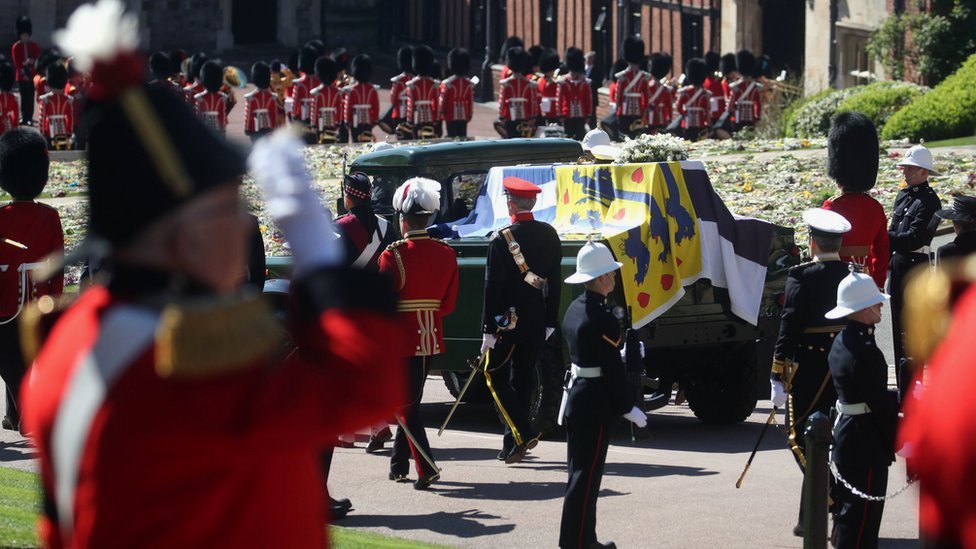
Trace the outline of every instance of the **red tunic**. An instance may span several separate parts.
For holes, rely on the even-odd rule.
[[[416,77],[407,83],[407,113],[406,120],[417,126],[432,124],[438,121],[439,110],[438,106],[439,82],[429,77]]]
[[[61,221],[57,210],[47,205],[30,201],[15,201],[0,207],[0,235],[25,245],[29,249],[25,250],[0,242],[0,319],[14,316],[20,308],[22,287],[30,288],[25,297],[27,301],[45,295],[57,296],[63,292],[63,272],[47,281],[34,281],[32,271],[51,253],[64,251],[64,243]]]
[[[539,114],[538,88],[536,84],[522,75],[515,75],[501,81],[500,86],[498,105],[499,109],[499,118],[503,120],[534,120]]]
[[[188,104],[195,109],[196,105],[195,99],[197,95],[206,91],[202,84],[197,82],[184,86],[182,90],[187,103]]]
[[[648,103],[649,98],[648,94],[649,90],[648,85],[650,74],[640,70],[629,67],[617,74],[617,86],[615,87],[613,100],[616,106],[616,115],[621,116],[644,116]]]
[[[391,79],[390,101],[392,106],[391,117],[395,120],[402,120],[406,118],[407,106],[406,85],[414,76],[406,73],[401,73]]]
[[[854,262],[862,265],[867,273],[873,278],[879,288],[884,288],[890,256],[890,251],[887,228],[887,219],[882,205],[866,193],[850,192],[825,201],[822,207],[837,212],[846,218],[852,225],[851,230],[843,236],[843,242],[840,254],[843,261]]]
[[[728,86],[728,92],[726,110],[731,111],[733,120],[740,124],[754,124],[760,120],[761,114],[761,98],[762,84],[751,78],[742,78]]]
[[[20,118],[19,103],[16,96],[11,92],[0,92],[0,134],[14,128],[18,127]]]
[[[444,353],[443,326],[442,318],[453,311],[456,301],[459,274],[455,251],[448,245],[430,238],[425,231],[410,231],[404,240],[392,244],[379,258],[380,271],[392,277],[399,296],[398,312],[413,345],[411,354],[415,356],[428,356]]]
[[[342,120],[348,127],[353,128],[364,125],[371,126],[375,125],[379,117],[379,99],[375,88],[371,83],[357,83],[342,88],[343,100],[343,113]]]
[[[545,118],[558,118],[560,115],[557,102],[559,84],[555,78],[544,76],[538,79],[537,84],[540,103],[539,111],[541,116]]]
[[[665,127],[670,124],[673,116],[674,102],[674,90],[669,86],[662,83],[654,78],[649,78],[648,93],[647,123],[649,127]]]
[[[277,101],[275,96],[267,89],[257,89],[244,96],[245,103],[244,120],[244,132],[249,135],[264,130],[273,130],[278,126],[277,115]]]
[[[333,86],[320,85],[311,92],[311,98],[313,102],[311,110],[311,117],[310,125],[315,128],[320,132],[327,128],[332,129],[336,128],[340,125],[341,121],[343,101],[343,95],[341,91]]]
[[[592,89],[588,79],[582,77],[577,79],[571,75],[567,75],[559,80],[557,98],[558,114],[565,118],[588,118],[592,115],[593,105]]]
[[[45,137],[52,138],[60,136],[71,136],[73,132],[73,126],[75,110],[72,98],[60,91],[43,94],[39,99],[40,111],[39,109],[40,128],[42,133]]]
[[[614,80],[608,84],[608,91],[609,111],[615,114],[617,109],[615,101],[617,82]]]
[[[91,287],[55,324],[32,368],[30,387],[23,391],[24,421],[39,452],[42,483],[58,509],[59,525],[41,523],[45,545],[55,547],[326,547],[328,511],[321,482],[320,451],[338,436],[393,415],[403,398],[405,341],[395,316],[357,306],[355,300],[334,309],[309,305],[308,314],[292,319],[293,333],[302,351],[283,358],[257,356],[225,373],[196,378],[166,378],[156,373],[156,329],[160,321],[160,309],[130,301],[100,286]]]
[[[708,126],[708,111],[710,104],[710,92],[702,87],[686,86],[678,90],[675,98],[674,111],[685,116],[682,122],[682,128],[700,128]]]
[[[710,102],[710,121],[713,122],[717,121],[725,111],[726,101],[727,86],[723,85],[723,79],[719,77],[719,72],[706,78],[704,85],[712,94]]]
[[[223,93],[218,91],[216,92],[206,92],[200,93],[195,96],[196,111],[207,126],[221,133],[225,133],[227,124],[227,113],[228,97]]]
[[[312,112],[314,100],[310,97],[311,91],[316,88],[310,85],[311,80],[306,73],[299,78],[294,80],[291,88],[291,96],[293,100],[291,111],[288,119],[301,121],[309,125],[312,117]]]
[[[31,41],[23,42],[19,40],[12,45],[11,52],[15,73],[15,77],[16,81],[31,81],[36,74],[35,62],[40,56],[41,51],[37,43]]]
[[[468,121],[472,120],[473,104],[473,87],[469,78],[453,75],[442,82],[440,87],[439,104],[441,119],[448,122],[461,121]]]

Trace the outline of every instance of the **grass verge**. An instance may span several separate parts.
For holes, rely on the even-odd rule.
[[[964,137],[928,142],[924,145],[929,148],[958,146],[971,145],[976,144],[976,136],[970,136]]]
[[[342,527],[332,527],[330,535],[333,549],[442,549],[448,546],[429,544],[385,536]]]

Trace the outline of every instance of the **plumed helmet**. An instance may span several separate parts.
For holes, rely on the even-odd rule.
[[[7,192],[16,200],[31,200],[40,195],[48,179],[49,160],[45,138],[35,129],[22,126],[7,131],[0,136],[0,188]]]
[[[532,68],[538,67],[540,64],[541,58],[545,50],[541,45],[532,45],[527,50],[530,55],[530,60]]]
[[[613,64],[611,73],[610,77],[611,81],[617,81],[616,75],[621,72],[628,68],[628,62],[622,58],[618,58]]]
[[[192,81],[196,81],[200,79],[200,74],[203,66],[209,59],[208,55],[203,52],[198,52],[193,55],[190,62],[188,78]]]
[[[49,64],[46,70],[47,85],[52,89],[63,90],[67,84],[68,76],[67,69],[63,63],[59,62]]]
[[[543,53],[539,61],[539,65],[540,71],[544,73],[554,71],[559,68],[560,60],[557,52],[553,49],[546,49]]]
[[[324,84],[329,84],[335,80],[338,74],[338,67],[334,59],[328,56],[324,56],[317,59],[315,63],[314,72],[315,76]]]
[[[451,74],[463,77],[467,75],[470,71],[470,55],[467,49],[461,48],[453,48],[448,54],[447,60],[448,68]]]
[[[369,83],[372,75],[373,65],[370,56],[366,54],[361,54],[352,59],[351,66],[351,74],[358,82],[365,83]]]
[[[268,64],[260,60],[252,65],[250,74],[252,83],[259,89],[266,89],[270,87],[271,75],[271,70]]]
[[[500,49],[500,57],[504,60],[508,61],[508,51],[514,48],[519,48],[524,49],[524,43],[520,37],[516,36],[510,36],[505,39]]]
[[[727,75],[733,72],[737,71],[736,58],[735,54],[731,53],[727,53],[722,56],[720,61],[719,70],[723,75]]]
[[[524,51],[521,47],[515,46],[506,50],[506,65],[513,73],[520,74],[523,72],[522,65],[520,64],[522,60]]]
[[[440,183],[431,179],[420,177],[415,177],[409,179],[397,188],[393,197],[393,207],[395,211],[413,215],[431,215],[440,208]]]
[[[750,77],[754,76],[756,68],[756,59],[753,53],[748,50],[742,49],[736,55],[736,65],[739,73],[745,76]]]
[[[15,80],[15,74],[14,67],[7,61],[5,60],[0,63],[0,91],[8,92],[12,90]]]
[[[150,55],[149,62],[150,70],[153,78],[160,80],[166,79],[172,72],[172,65],[168,55],[162,51],[156,51]]]
[[[565,63],[568,70],[572,72],[582,73],[585,72],[585,58],[584,53],[580,48],[574,47],[569,47],[565,53]]]
[[[693,58],[686,63],[685,70],[686,79],[684,83],[696,86],[701,86],[704,82],[707,76],[707,66],[704,60],[700,58]]]
[[[223,68],[220,63],[214,60],[210,60],[203,65],[200,79],[203,86],[208,92],[215,92],[219,90],[223,83]]]
[[[645,54],[645,45],[642,39],[636,36],[628,36],[624,42],[624,58],[628,63],[635,64],[639,64],[644,60]]]
[[[665,53],[656,53],[651,55],[650,64],[650,72],[655,78],[660,80],[668,75],[673,70],[673,60],[669,54]]]
[[[404,72],[413,73],[413,68],[412,70],[413,48],[410,46],[402,46],[397,52],[397,65],[400,72]]]
[[[30,18],[25,15],[18,18],[15,23],[17,35],[25,34],[32,35],[32,22]]]
[[[847,191],[863,192],[873,188],[876,182],[879,165],[879,140],[875,126],[869,118],[859,112],[841,112],[832,119],[828,137],[828,175],[835,180],[839,187]]]
[[[433,69],[434,58],[432,50],[428,45],[420,45],[415,47],[414,46],[412,63],[413,69],[413,73],[419,76],[430,76]]]
[[[299,53],[298,62],[298,68],[303,73],[312,74],[314,71],[316,61],[320,56],[319,52],[314,47],[304,46]]]
[[[706,63],[709,74],[716,72],[719,70],[721,55],[714,51],[710,51],[705,54],[704,59]]]

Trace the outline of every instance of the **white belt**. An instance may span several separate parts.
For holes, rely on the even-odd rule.
[[[835,405],[836,410],[841,414],[853,416],[871,413],[870,407],[865,402],[855,403],[844,403],[838,400]]]
[[[575,364],[571,364],[571,376],[564,388],[560,406],[557,418],[557,425],[562,426],[568,401],[569,393],[577,378],[597,378],[601,377],[602,371],[600,367],[580,367]]]
[[[597,378],[602,376],[602,369],[599,367],[580,367],[575,364],[571,364],[571,373],[573,377],[582,378]]]
[[[931,247],[926,245],[919,248],[908,253],[929,254],[931,253]]]

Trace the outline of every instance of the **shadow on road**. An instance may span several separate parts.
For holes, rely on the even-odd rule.
[[[565,481],[547,482],[501,482],[497,483],[485,482],[474,483],[446,481],[436,483],[433,487],[438,495],[448,497],[466,499],[480,499],[518,501],[541,501],[562,498],[565,492]]]
[[[394,530],[426,530],[437,533],[462,538],[471,538],[506,533],[511,531],[515,528],[515,524],[505,524],[489,525],[483,524],[480,520],[502,518],[476,509],[470,509],[454,513],[439,512],[422,515],[402,515],[398,516],[380,515],[364,515],[352,514],[343,519],[339,525],[346,527],[385,527]]]
[[[919,547],[919,539],[908,539],[900,538],[896,539],[890,538],[885,538],[881,537],[878,541],[878,546],[887,549],[914,549]]]
[[[25,440],[14,442],[0,442],[0,463],[9,464],[21,461],[29,461],[36,457],[34,448]]]
[[[635,478],[648,478],[670,476],[684,476],[695,477],[715,475],[719,472],[697,467],[661,465],[651,463],[614,462],[615,456],[609,456],[604,471],[604,476],[615,476]],[[531,463],[533,471],[566,471],[566,462],[537,461]]]

